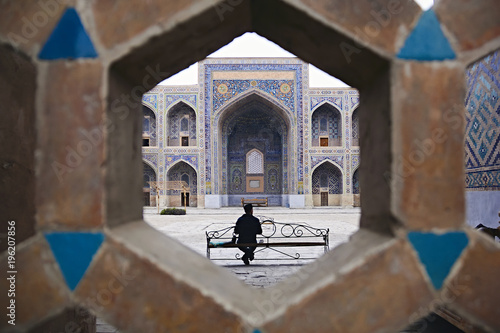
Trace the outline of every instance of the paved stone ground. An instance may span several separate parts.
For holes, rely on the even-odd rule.
[[[158,230],[173,238],[178,240],[201,255],[206,257],[206,242],[205,231],[218,230],[234,225],[235,221],[243,214],[243,209],[239,207],[228,207],[219,209],[206,209],[188,208],[186,216],[172,216],[158,215],[156,209],[144,208],[144,220]],[[349,237],[359,228],[360,208],[349,209],[333,208],[291,209],[279,207],[254,207],[254,216],[262,216],[271,217],[277,222],[284,222],[305,223],[315,228],[330,228],[330,250],[342,243],[348,241]],[[267,249],[255,254],[255,259],[250,266],[245,266],[241,260],[234,260],[237,253],[242,253],[237,249],[211,249],[211,256],[215,264],[228,268],[246,283],[255,287],[266,287],[280,281],[297,270],[303,265],[312,261],[310,260],[265,260],[271,258],[287,258]],[[306,247],[302,248],[280,248],[285,252],[292,254],[300,253],[301,257],[315,258],[321,256],[324,252],[323,247]],[[231,260],[216,260],[221,258],[228,258]]]
[[[177,216],[157,215],[157,208],[144,207],[144,221],[170,237],[178,240],[201,255],[206,257],[206,231],[217,230],[234,225],[235,221],[244,213],[242,207],[226,207],[219,209],[207,209],[187,208],[187,215]],[[350,236],[359,229],[360,208],[350,208],[322,207],[307,209],[292,209],[280,207],[255,207],[253,215],[271,217],[277,222],[283,222],[306,223],[315,228],[329,228],[330,250],[344,242],[348,241]],[[250,266],[245,266],[241,260],[234,260],[236,253],[242,253],[237,249],[214,249],[211,253],[211,259],[224,258],[229,258],[229,260],[213,260],[214,263],[230,270],[239,278],[252,287],[265,288],[281,281],[298,270],[304,265],[311,262],[311,260],[270,260],[268,259],[283,257],[279,254],[266,250],[255,254],[255,259]],[[321,256],[324,252],[323,247],[305,247],[303,248],[286,248],[282,250],[293,255],[298,251],[302,257],[311,257],[315,258]],[[114,328],[98,318],[97,323],[97,333],[118,332]]]

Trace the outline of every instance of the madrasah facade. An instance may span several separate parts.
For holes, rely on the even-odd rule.
[[[309,88],[309,65],[298,58],[210,58],[198,63],[198,84],[183,86],[157,86],[143,96],[143,138],[144,206],[156,206],[158,198],[161,206],[182,206],[214,208],[241,205],[241,199],[267,199],[268,205],[294,208],[318,206],[360,206],[358,172],[359,164],[359,136],[357,110],[359,103],[359,92],[352,88]],[[157,194],[150,181],[165,182],[183,181],[187,185],[185,190],[165,186]]]

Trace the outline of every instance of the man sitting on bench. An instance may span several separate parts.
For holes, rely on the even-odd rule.
[[[262,234],[262,229],[260,224],[259,219],[253,216],[253,208],[252,204],[246,204],[244,207],[245,214],[240,217],[237,221],[235,226],[234,233],[238,235],[237,244],[242,244],[257,243],[256,236],[258,234]],[[247,265],[249,265],[249,260],[254,260],[254,252],[256,248],[255,246],[242,246],[238,248],[245,253],[242,257],[243,262]]]

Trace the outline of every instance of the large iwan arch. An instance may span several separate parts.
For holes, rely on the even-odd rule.
[[[281,105],[268,98],[263,94],[256,91],[243,95],[224,108],[217,114],[216,121],[217,126],[215,130],[219,133],[214,144],[217,155],[217,166],[222,172],[217,179],[221,190],[220,199],[223,206],[232,206],[241,205],[241,197],[250,198],[266,197],[270,206],[286,206],[289,202],[289,189],[291,185],[293,153],[294,142],[291,138],[293,131],[291,125],[292,121],[288,111]],[[248,166],[246,159],[247,153],[252,150],[258,150],[263,155],[263,174],[252,174],[247,170]]]

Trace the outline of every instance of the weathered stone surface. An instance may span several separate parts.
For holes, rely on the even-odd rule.
[[[368,44],[373,47],[381,49],[391,55],[395,54],[401,46],[406,36],[411,30],[421,11],[420,7],[413,1],[393,0],[362,1],[358,2],[337,0],[323,0],[319,1],[313,0],[301,0],[300,2],[308,7],[306,10],[311,11],[314,16],[318,16],[323,18],[335,25],[339,26],[360,40]]]
[[[398,241],[382,252],[368,257],[362,266],[356,268],[338,277],[335,282],[317,290],[314,294],[307,297],[287,309],[283,316],[264,326],[264,332],[310,332],[312,327],[314,332],[353,332],[357,333],[368,332],[372,333],[379,332],[397,331],[407,325],[414,312],[431,300],[432,296],[427,285],[422,278],[414,256],[410,252],[408,245],[402,241]]]
[[[49,247],[42,236],[38,235],[35,239],[30,239],[30,243],[23,247],[16,247],[14,270],[18,272],[15,274],[15,296],[9,299],[15,299],[15,319],[16,327],[21,327],[32,324],[45,317],[60,310],[69,303],[69,290],[66,286],[61,273]],[[6,251],[0,259],[0,264],[4,268],[0,282],[0,288],[2,288],[2,308],[6,309],[9,301],[7,293],[11,288],[10,281],[6,279],[12,275],[7,272],[9,259]],[[6,320],[2,320],[0,324],[0,331],[10,326]]]
[[[30,54],[40,50],[43,45],[57,23],[66,7],[63,1],[57,0],[35,1],[21,0],[23,1],[9,0],[0,2],[0,34],[2,39]]]
[[[496,38],[500,37],[500,21],[499,17],[500,9],[500,2],[493,0],[472,1],[464,0],[442,0],[437,2],[433,8],[446,30],[452,33],[461,51],[468,51],[480,47]]]
[[[392,172],[389,178],[392,182],[392,206],[395,214],[408,228],[417,229],[457,227],[464,223],[464,141],[463,137],[464,121],[465,76],[463,68],[458,63],[432,63],[398,62],[393,66],[392,81],[392,126],[393,138],[392,142],[393,156]]]
[[[93,9],[97,31],[104,46],[110,48],[120,43],[128,41],[153,25],[163,23],[174,18],[182,12],[188,9],[197,2],[192,0],[184,1],[179,1],[173,0],[167,1],[157,0],[149,1],[146,6],[142,0],[126,1],[101,0],[97,1],[93,1]],[[206,3],[213,3],[216,1],[203,1]],[[114,19],[110,20],[111,15]]]
[[[98,61],[72,63],[52,62],[47,67],[39,100],[38,123],[38,150],[36,162],[38,179],[36,191],[37,213],[37,222],[41,228],[62,226],[69,227],[94,227],[102,225],[102,203],[103,183],[101,167],[103,160],[104,132],[108,126],[104,121],[104,106],[101,92],[103,69]]]
[[[96,333],[96,317],[87,310],[78,306],[65,309],[59,314],[50,318],[38,325],[30,329],[29,333],[53,332],[56,333],[67,332],[90,333]]]
[[[239,332],[243,325],[237,316],[230,313],[210,298],[184,282],[174,278],[150,261],[135,254],[122,245],[113,241],[108,241],[103,247],[99,256],[87,273],[76,290],[76,294],[85,305],[103,315],[105,320],[119,328],[127,331],[158,332],[199,332],[206,331],[208,327],[213,332]]]
[[[34,156],[36,135],[35,128],[35,100],[36,68],[25,56],[7,47],[0,47],[0,98],[0,103],[2,107],[0,114],[0,142],[2,146],[0,150],[0,196],[1,200],[0,219],[2,227],[1,233],[7,234],[7,221],[14,221],[16,230],[15,237],[18,243],[35,234],[35,175]],[[7,242],[0,241],[0,251],[7,249]]]
[[[498,276],[500,276],[500,247],[484,235],[478,235],[476,230],[468,234],[472,244],[469,249],[462,258],[462,265],[455,275],[447,285],[448,293],[449,296],[447,300],[451,308],[457,308],[459,312],[464,313],[464,311],[476,320],[471,322],[477,322],[477,319],[489,326],[490,332],[498,332],[500,329],[500,307],[498,307],[498,301],[500,298],[500,290],[498,287]]]

